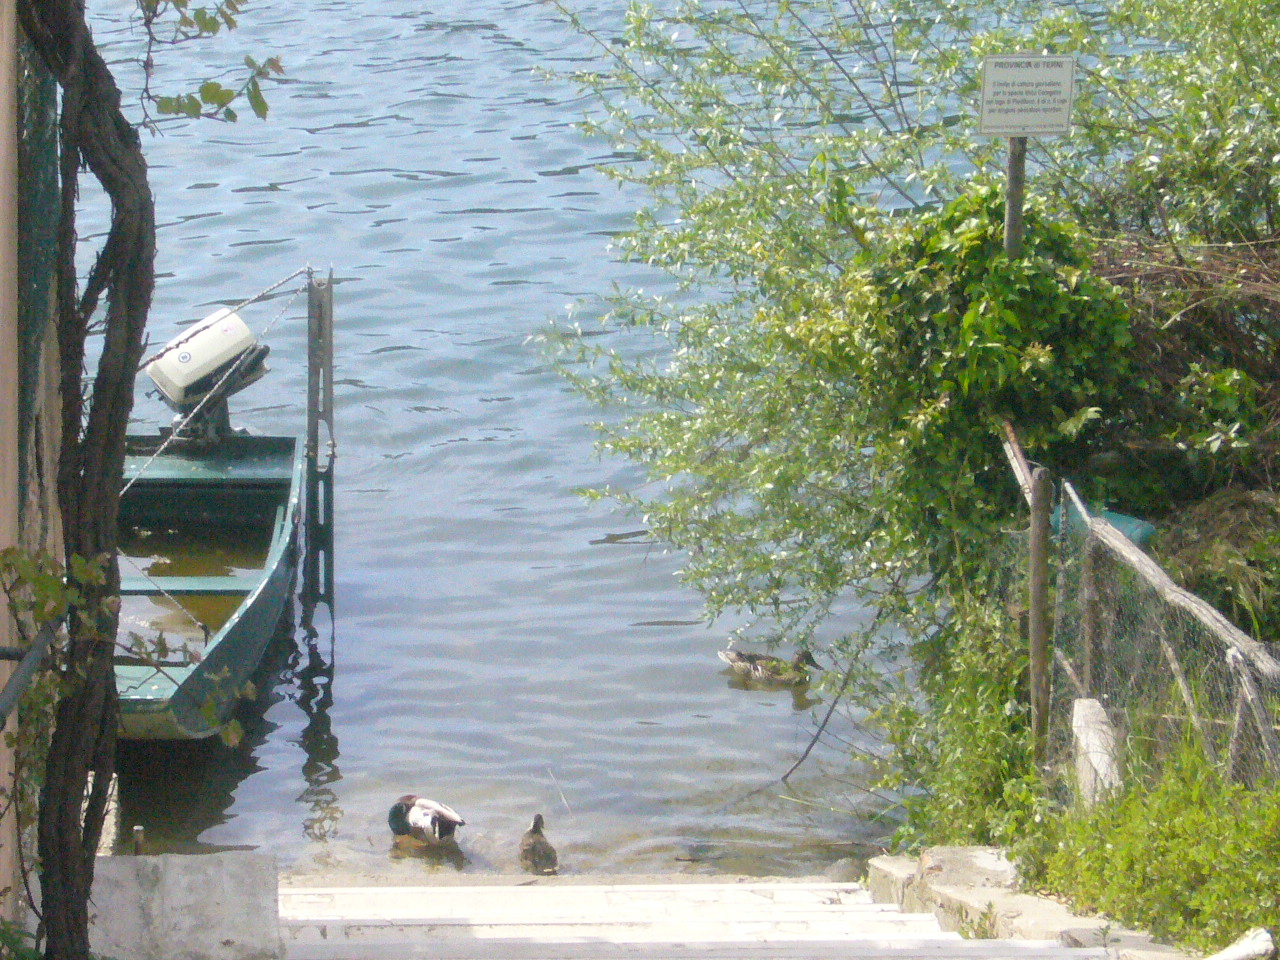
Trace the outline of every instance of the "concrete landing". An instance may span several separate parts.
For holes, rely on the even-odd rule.
[[[867,889],[856,883],[769,881],[717,883],[559,883],[553,878],[507,885],[416,887],[281,887],[278,920],[287,960],[414,960],[429,957],[450,960],[751,960],[842,960],[846,958],[889,960],[1100,960],[1103,951],[1069,950],[1056,942],[973,941],[943,930],[932,913],[904,913],[896,907],[873,903]]]
[[[1101,917],[1079,917],[1060,902],[1018,891],[1016,869],[998,847],[936,847],[925,850],[919,857],[881,856],[869,861],[868,886],[874,901],[900,906],[903,910],[934,914],[943,929],[963,930],[977,936],[1031,939],[1056,942],[1069,947],[1105,948],[1112,960],[1190,960],[1187,956],[1171,946],[1158,943],[1149,934],[1124,928]]]

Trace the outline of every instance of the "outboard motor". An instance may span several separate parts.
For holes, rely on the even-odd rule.
[[[260,343],[237,314],[222,307],[176,337],[144,367],[167,404],[176,411],[173,428],[176,439],[213,441],[231,433],[227,398],[260,379],[269,370],[264,362],[270,348]]]

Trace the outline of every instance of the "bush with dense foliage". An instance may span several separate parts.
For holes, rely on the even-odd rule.
[[[1219,948],[1253,926],[1280,926],[1280,794],[1227,782],[1206,764],[1199,749],[1189,743],[1152,784],[1134,783],[1122,794],[1096,806],[1046,820],[1036,853],[1023,860],[1032,881],[1053,892],[1068,895],[1081,908],[1100,911],[1124,924],[1150,930],[1155,935],[1203,949]]]

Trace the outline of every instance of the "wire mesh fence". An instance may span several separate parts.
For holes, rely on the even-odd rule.
[[[1170,757],[1189,748],[1202,753],[1205,761],[1229,780],[1256,787],[1280,780],[1280,664],[1269,645],[1246,635],[1209,604],[1178,586],[1157,564],[1105,518],[1091,514],[1069,483],[1064,483],[1057,513],[1058,540],[1054,621],[1053,693],[1047,757],[1061,784],[1111,785],[1119,780],[1155,779]]]

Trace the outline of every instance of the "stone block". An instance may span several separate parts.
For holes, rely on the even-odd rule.
[[[1105,948],[1116,960],[1189,960],[1174,948],[1155,943],[1148,934],[1119,927],[1099,917],[1077,917],[1061,902],[1017,891],[1016,868],[998,847],[932,847],[922,852],[917,860],[905,857],[877,857],[869,862],[867,886],[875,902],[896,903],[907,913],[933,913],[942,929],[972,936],[1060,943],[1065,947]]]
[[[916,868],[916,862],[914,858],[899,856],[882,855],[871,859],[868,863],[867,888],[874,902],[902,906],[907,888],[914,876]]]
[[[1072,724],[1078,792],[1081,802],[1089,807],[1117,790],[1121,784],[1116,733],[1099,700],[1086,698],[1073,701]]]
[[[917,882],[926,883],[931,886],[964,886],[997,889],[1011,889],[1017,882],[1016,869],[1000,848],[972,846],[939,846],[928,848],[921,853],[916,873]]]
[[[136,960],[277,960],[282,954],[279,930],[277,865],[273,857],[250,852],[231,851],[217,854],[101,857],[97,859],[91,907],[91,947],[98,955]]]

